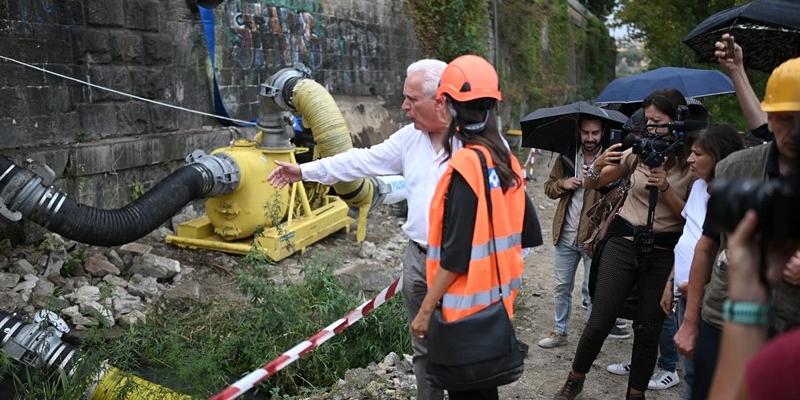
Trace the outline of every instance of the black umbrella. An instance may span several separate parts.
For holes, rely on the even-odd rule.
[[[720,40],[723,33],[729,33],[742,48],[744,55],[743,63],[745,67],[769,72],[786,60],[800,56],[800,3],[796,0],[756,0],[736,7],[721,11],[711,16],[696,26],[682,41],[696,53],[701,61],[716,62],[714,43]]]
[[[536,148],[561,153],[565,152],[569,148],[576,145],[578,141],[579,122],[581,115],[596,116],[604,121],[604,137],[611,128],[620,129],[629,117],[617,111],[602,109],[585,102],[577,102],[562,106],[538,109],[520,120],[522,133],[522,147]]]

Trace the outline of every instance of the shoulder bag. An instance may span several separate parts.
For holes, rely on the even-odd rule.
[[[598,247],[606,238],[612,220],[619,212],[626,198],[631,185],[629,179],[639,163],[637,159],[624,181],[620,182],[604,195],[593,205],[587,210],[586,215],[588,219],[590,236],[583,243],[583,247],[585,252],[590,258],[594,259],[594,254]]]
[[[452,322],[446,322],[442,316],[441,305],[434,311],[429,325],[427,378],[431,385],[438,388],[461,391],[492,388],[511,383],[519,379],[524,372],[524,355],[519,346],[513,327],[506,310],[501,289],[500,300],[472,315]],[[490,225],[493,231],[492,211],[488,173],[485,157],[480,151],[475,150],[480,159],[484,174]],[[494,262],[499,281],[500,272],[497,256],[494,252]],[[494,231],[492,235],[494,241]]]

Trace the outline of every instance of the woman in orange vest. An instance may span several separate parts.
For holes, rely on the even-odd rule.
[[[427,260],[427,279],[429,290],[411,326],[412,333],[419,337],[426,337],[433,311],[441,301],[443,320],[451,322],[473,314],[500,300],[501,291],[509,317],[513,317],[513,302],[521,286],[524,263],[521,249],[541,245],[542,239],[538,218],[527,194],[519,163],[500,135],[491,109],[502,99],[496,70],[485,59],[474,55],[464,55],[453,60],[443,72],[437,95],[446,97],[449,110],[454,117],[444,145],[450,157],[449,167],[439,181],[431,203]],[[451,400],[498,399],[497,387],[467,391],[447,391]],[[488,170],[492,215],[487,201],[485,172],[476,150],[483,154]],[[453,153],[449,145],[454,134],[466,146]],[[501,272],[498,280],[496,264]]]

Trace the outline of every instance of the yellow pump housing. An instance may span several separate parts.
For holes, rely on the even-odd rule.
[[[339,197],[327,195],[327,190],[317,190],[315,196],[310,200],[305,185],[298,182],[278,190],[268,183],[267,176],[276,167],[275,160],[296,163],[294,153],[306,150],[298,148],[276,149],[259,148],[254,141],[238,140],[230,146],[213,151],[212,155],[224,155],[235,161],[238,166],[242,176],[246,176],[233,192],[210,198],[205,202],[206,216],[177,225],[176,234],[167,236],[165,241],[181,247],[208,249],[244,255],[256,249],[276,262],[298,251],[303,251],[310,245],[339,230],[349,231],[349,226],[354,220],[347,215],[349,207]],[[308,184],[322,189],[326,187],[316,184]]]
[[[211,154],[224,154],[234,160],[239,167],[242,176],[254,177],[240,182],[236,191],[208,199],[205,203],[207,215],[214,228],[214,233],[228,241],[251,237],[258,227],[268,228],[274,226],[276,221],[281,221],[288,207],[289,187],[277,190],[267,182],[266,178],[275,167],[274,160],[290,162],[292,158],[289,152],[264,151],[257,148],[254,142],[243,140],[237,140],[228,148],[214,150]]]

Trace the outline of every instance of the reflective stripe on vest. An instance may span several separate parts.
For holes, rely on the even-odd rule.
[[[480,245],[472,246],[470,258],[472,260],[479,260],[483,258],[488,257],[495,252],[502,252],[521,245],[521,234],[512,234],[512,235],[496,239]],[[441,260],[441,247],[437,246],[429,246],[427,256],[429,259],[436,260]],[[495,242],[496,242],[498,248],[494,250]]]
[[[487,306],[495,302],[500,300],[500,289],[496,286],[487,291],[483,291],[472,295],[458,295],[445,293],[442,299],[442,306],[447,308],[459,310],[468,310],[477,306]],[[503,297],[508,297],[512,295],[511,291],[520,289],[523,281],[519,278],[514,278],[506,285],[502,285],[502,289]]]

